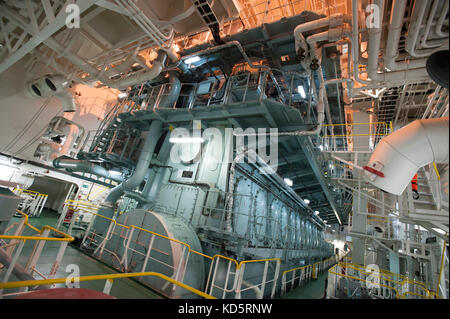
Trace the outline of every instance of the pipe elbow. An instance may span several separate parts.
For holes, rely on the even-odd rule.
[[[75,100],[71,92],[66,89],[65,90],[57,94],[54,95],[59,98],[62,104],[63,111],[66,112],[75,112],[76,110],[76,105]]]
[[[449,139],[449,126],[448,117],[435,119],[417,120],[409,124],[397,131],[383,138],[375,149],[366,167],[365,177],[369,182],[386,191],[396,195],[401,195],[419,168],[424,166],[433,162],[443,162],[448,163],[449,151],[448,143]]]

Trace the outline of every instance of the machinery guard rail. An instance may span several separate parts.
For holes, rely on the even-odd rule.
[[[27,240],[37,241],[25,267],[25,270],[35,272],[42,276],[35,268],[44,247],[45,243],[49,241],[54,242],[61,242],[60,246],[58,250],[56,258],[49,273],[48,278],[53,278],[55,275],[63,256],[68,243],[69,242],[74,240],[73,237],[51,226],[43,226],[40,230],[32,225],[28,221],[28,215],[17,209],[18,214],[22,215],[22,219],[13,235],[0,235],[0,239],[10,239],[9,243],[4,245],[6,254],[11,256],[12,258],[11,262],[3,278],[2,283],[6,283],[9,279],[17,263],[24,246]],[[34,236],[23,236],[22,234],[25,228],[25,225],[38,233]],[[47,237],[51,231],[61,236],[62,238]]]
[[[435,297],[434,292],[428,290],[423,282],[416,281],[402,275],[389,272],[385,270],[379,270],[371,268],[367,269],[359,265],[348,263],[339,263],[327,271],[330,274],[335,276],[333,281],[333,276],[329,278],[329,286],[328,293],[332,292],[334,286],[334,295],[336,295],[336,289],[342,287],[348,291],[351,283],[362,286],[364,284],[367,290],[375,291],[376,296],[380,298],[388,298],[405,299],[408,295],[426,299],[431,299]],[[394,280],[398,278],[401,280]]]
[[[164,275],[159,273],[153,272],[139,272],[137,273],[131,273],[113,274],[99,275],[72,277],[68,280],[67,278],[62,278],[42,280],[19,281],[4,283],[0,283],[0,289],[15,288],[33,286],[55,284],[67,283],[68,281],[71,283],[77,282],[99,280],[106,280],[105,286],[102,293],[109,294],[112,286],[113,279],[127,278],[149,276],[153,276],[161,278],[207,299],[216,299],[216,298],[203,292],[182,283]]]

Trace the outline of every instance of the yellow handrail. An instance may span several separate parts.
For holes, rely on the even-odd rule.
[[[347,275],[343,274],[340,274],[333,271],[331,271],[335,269],[334,268],[338,266],[338,264],[327,271],[338,276],[344,277],[360,281],[373,284],[372,283],[366,280],[360,278]],[[399,299],[399,295],[397,289],[393,287],[388,286],[383,284],[377,284],[380,286],[390,289],[394,290],[396,294],[396,299]]]
[[[379,272],[374,269],[371,269],[371,272],[367,272],[364,268],[354,264],[350,263],[340,263],[340,265],[345,267],[359,271],[360,273],[367,274],[372,274],[373,272],[378,273],[382,276],[384,280],[392,282],[399,284],[403,284],[406,282],[423,286],[426,290],[425,286],[425,283],[418,281],[416,281],[405,276],[400,274],[396,274],[380,269],[380,271]],[[391,279],[385,278],[385,276],[389,276],[393,277],[397,276],[404,280],[402,281],[396,281]]]
[[[270,261],[274,260],[281,261],[281,259],[279,258],[270,258],[268,259],[252,260],[247,260],[241,261],[238,265],[237,269],[240,269],[242,265],[246,263],[261,262]]]
[[[316,264],[320,263],[324,263],[329,260],[333,258],[334,257],[329,257],[331,258],[328,258],[322,261],[317,262],[313,264],[306,265],[301,267],[298,267],[287,270],[283,272],[282,271],[282,276],[283,276],[287,273],[297,270],[309,267],[312,267],[312,269],[314,272],[314,268],[313,266]]]
[[[17,190],[21,192],[19,193],[29,193],[35,195],[41,195],[45,197],[48,197],[48,194],[43,194],[39,192],[31,190],[26,189],[14,188],[13,191]]]
[[[41,231],[37,228],[28,223],[28,215],[24,213],[19,210],[15,210],[26,218],[25,219],[24,225],[26,225],[34,230],[38,232],[38,234],[42,234],[46,229],[51,230],[63,236],[64,238],[42,237],[30,236],[26,236],[4,235],[0,235],[1,240],[2,239],[9,239],[30,240],[35,240],[56,241],[73,241],[74,239],[73,237],[53,227],[47,225],[42,227]]]
[[[423,286],[426,290],[426,284],[423,282],[418,281],[411,279],[408,277],[400,274],[396,274],[386,270],[380,269],[379,273],[386,275],[384,276],[398,277],[404,280],[402,281],[397,281],[386,279],[386,280],[401,284],[407,282]],[[365,274],[371,274],[367,272],[366,273],[365,268],[364,268],[355,264],[342,262],[341,261],[340,265],[343,266],[362,272]]]
[[[432,163],[436,174],[438,180],[440,180],[440,174],[439,173],[435,162]]]
[[[425,291],[426,295],[427,293],[427,298],[429,298],[428,296],[433,296],[433,292],[427,289],[425,283],[413,280],[405,276],[398,274],[391,273],[386,271],[382,271],[378,272],[374,270],[374,272],[378,273],[381,277],[382,275],[383,277],[382,279],[386,281],[394,283],[400,285],[400,286],[406,283],[408,283],[413,284],[418,286]],[[361,267],[357,265],[349,263],[339,263],[332,268],[334,268],[338,266],[353,269],[363,274],[368,275],[372,275],[372,272],[368,272],[364,269]],[[384,276],[388,276],[386,275],[390,275],[391,277],[398,276],[402,278],[403,280],[402,281],[398,281],[387,278],[384,277]],[[413,294],[417,294],[412,292],[411,292],[407,292],[403,294],[400,297],[404,296],[406,293]],[[383,286],[385,285],[379,284]],[[419,296],[423,296],[425,295],[421,295]]]
[[[372,125],[383,124],[385,127],[385,131],[388,132],[388,127],[390,127],[392,131],[392,125],[385,122],[374,122],[370,123],[347,123],[327,124],[322,125],[326,127],[329,126],[333,127],[336,126],[345,126],[364,125]],[[329,135],[325,135],[322,137],[345,137],[364,136],[384,136],[389,134],[390,133],[382,134],[384,133],[378,134],[373,133],[373,134],[368,133],[366,134],[347,134],[333,135],[335,134]]]
[[[136,273],[109,274],[103,275],[94,275],[88,276],[72,277],[70,280],[71,283],[84,281],[101,280],[109,280],[119,278],[144,277],[145,276],[155,276],[161,278],[196,294],[202,297],[209,299],[217,299],[217,298],[173,279],[162,274],[155,272],[140,272]],[[58,279],[37,280],[19,281],[4,283],[0,283],[0,289],[15,288],[31,286],[42,285],[48,285],[62,283],[66,283],[68,278],[56,278]]]
[[[439,298],[439,290],[440,282],[442,274],[444,263],[445,251],[446,247],[446,243],[444,240],[443,247],[441,262],[439,275],[438,282],[436,290],[436,297]]]
[[[282,273],[282,277],[283,276],[287,273],[297,270],[309,267],[309,266],[313,266],[311,265],[306,265],[304,266],[295,268],[287,270]]]

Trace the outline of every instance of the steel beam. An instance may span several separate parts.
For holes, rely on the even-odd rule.
[[[23,45],[18,50],[8,57],[0,65],[0,74],[6,70],[17,62],[39,45],[49,38],[58,31],[65,26],[67,15],[65,11],[65,5],[59,13],[53,22],[44,27],[44,28],[34,35]],[[79,0],[75,3],[78,5],[80,14],[87,10],[95,4],[99,0]]]

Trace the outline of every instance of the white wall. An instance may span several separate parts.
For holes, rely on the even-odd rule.
[[[36,121],[32,124],[27,124],[34,116],[47,99],[41,98],[32,99],[25,96],[24,89],[26,81],[30,80],[24,65],[28,57],[24,57],[23,59],[7,70],[0,75],[0,152],[12,155],[17,152],[16,157],[43,162],[32,157],[39,142],[38,139],[24,150],[20,151],[27,143],[42,135],[47,127],[50,120],[57,115],[63,115],[61,104],[58,98],[53,97],[43,112],[38,116]],[[86,131],[91,130],[95,130],[107,112],[106,102],[114,102],[117,98],[117,91],[106,88],[98,89],[89,87],[82,85],[78,85],[70,90],[82,96],[76,96],[77,108],[77,112],[64,114],[65,117],[83,126]],[[11,145],[7,146],[24,128],[28,129],[25,133]]]

